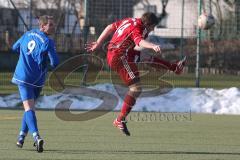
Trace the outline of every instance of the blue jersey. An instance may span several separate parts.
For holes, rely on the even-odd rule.
[[[18,85],[24,85],[34,87],[43,87],[43,86],[45,82],[47,71],[47,64],[48,58],[49,58],[51,66],[55,68],[58,64],[59,62],[55,47],[54,41],[47,36],[44,32],[42,32],[38,29],[34,29],[25,33],[12,47],[13,51],[19,53],[19,58],[12,81],[14,83]]]

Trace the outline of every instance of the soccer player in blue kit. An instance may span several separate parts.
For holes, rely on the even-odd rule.
[[[35,113],[35,101],[39,96],[42,89],[44,85],[47,73],[47,63],[49,58],[50,64],[54,69],[58,65],[59,61],[56,51],[54,41],[48,37],[55,32],[55,26],[54,22],[53,17],[46,15],[39,17],[39,29],[33,29],[27,32],[19,39],[15,43],[12,48],[14,52],[19,53],[19,59],[12,80],[12,82],[18,86],[19,91],[20,95],[25,111],[23,115],[21,127],[17,142],[17,146],[21,148],[23,147],[24,140],[29,130],[32,135],[34,140],[34,145],[36,148],[37,152],[43,152],[43,147],[44,141],[40,136],[37,124],[37,119]]]

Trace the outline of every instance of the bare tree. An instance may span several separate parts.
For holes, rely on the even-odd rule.
[[[235,15],[234,14],[235,10],[236,0],[212,0],[213,10],[215,10],[215,14],[216,18],[219,28],[219,34],[218,32],[219,37],[222,37],[224,34],[224,25],[227,25],[223,23],[225,22],[223,21],[231,21]]]

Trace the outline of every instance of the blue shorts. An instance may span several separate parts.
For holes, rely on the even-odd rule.
[[[42,87],[31,87],[22,85],[18,85],[19,93],[22,101],[33,99],[36,100],[39,96],[42,89]]]

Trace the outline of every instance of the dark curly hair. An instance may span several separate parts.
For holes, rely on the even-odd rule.
[[[141,18],[142,21],[144,25],[150,26],[153,25],[157,25],[159,23],[159,19],[158,18],[154,13],[150,12],[147,12],[143,14]]]

